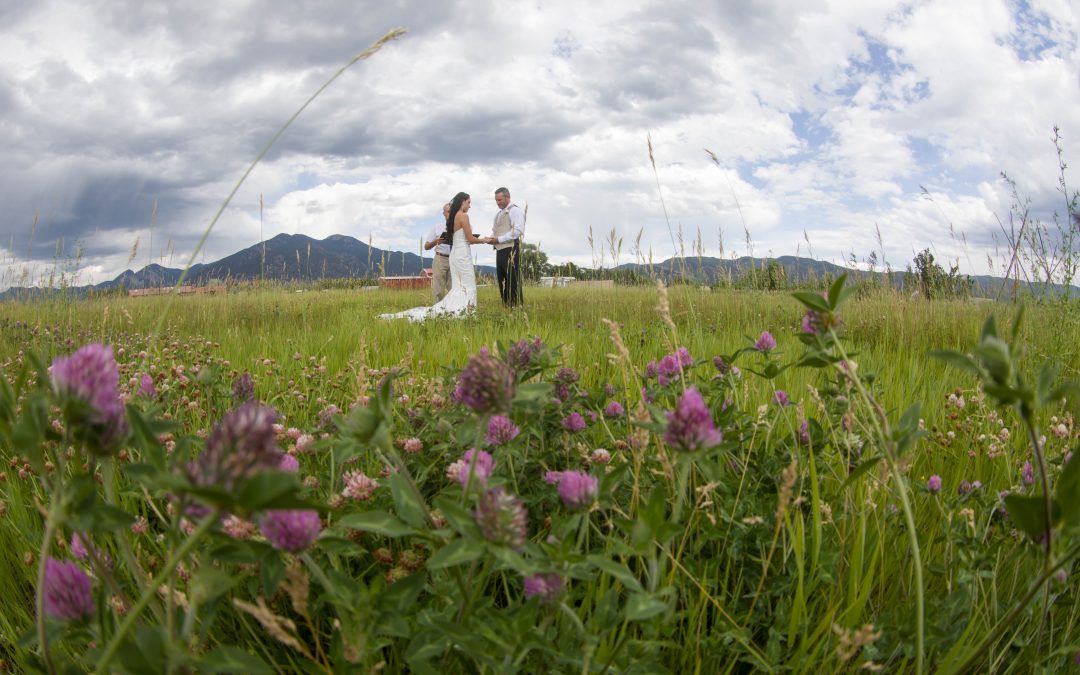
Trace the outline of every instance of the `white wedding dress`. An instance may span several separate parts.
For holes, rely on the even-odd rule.
[[[454,232],[452,249],[449,258],[449,264],[451,275],[451,289],[443,299],[433,305],[417,307],[400,312],[379,315],[379,319],[392,319],[405,318],[415,322],[439,316],[464,316],[475,311],[477,300],[476,280],[470,248],[462,228]]]

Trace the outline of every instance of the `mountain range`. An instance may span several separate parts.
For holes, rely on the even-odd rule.
[[[380,250],[349,236],[335,235],[319,240],[300,234],[280,234],[266,241],[249,247],[213,262],[192,265],[184,282],[197,285],[262,279],[294,283],[313,282],[325,279],[362,278],[374,279],[380,276],[415,276],[430,265],[431,257],[423,258],[413,253]],[[781,256],[777,258],[752,258],[723,259],[712,257],[671,258],[655,264],[625,263],[615,268],[621,275],[632,274],[648,277],[657,276],[668,279],[685,276],[704,284],[716,283],[722,280],[737,280],[752,270],[765,275],[769,267],[781,269],[787,283],[838,276],[851,270],[829,262],[794,256]],[[66,291],[81,295],[124,288],[128,290],[174,286],[179,280],[184,270],[152,263],[136,271],[128,269],[113,279],[93,285],[71,287]],[[971,277],[976,295],[994,297],[1002,289],[1003,279],[983,275]],[[0,293],[0,299],[27,299],[50,293],[50,289],[13,287]],[[581,269],[571,264],[550,266],[554,275]],[[892,272],[893,286],[903,288],[904,272]],[[477,274],[494,276],[495,269],[489,266],[477,266]],[[1049,288],[1049,293],[1060,296],[1061,286]],[[855,275],[868,276],[870,272],[860,271]],[[1079,296],[1080,288],[1073,287]]]

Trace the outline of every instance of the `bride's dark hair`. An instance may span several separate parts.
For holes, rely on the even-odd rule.
[[[453,199],[450,205],[450,211],[446,223],[446,232],[443,238],[445,239],[447,244],[453,246],[454,225],[454,221],[464,201],[470,198],[468,194],[460,191]]]

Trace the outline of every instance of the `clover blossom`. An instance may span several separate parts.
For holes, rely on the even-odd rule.
[[[515,550],[523,548],[527,538],[527,511],[522,501],[513,495],[506,492],[499,486],[483,493],[479,499],[473,516],[484,537],[492,543],[503,545]]]
[[[377,481],[369,477],[361,471],[357,470],[345,472],[343,479],[345,487],[341,494],[346,498],[358,501],[368,501],[373,495],[375,490],[378,486]]]
[[[245,371],[234,380],[232,388],[234,403],[241,404],[254,401],[255,397],[255,386],[252,377],[248,371]]]
[[[686,451],[693,451],[711,448],[722,441],[722,434],[716,428],[709,411],[701,395],[696,388],[690,387],[683,394],[677,403],[675,410],[667,413],[668,425],[664,435],[664,441],[674,448]]]
[[[766,330],[761,333],[754,345],[755,349],[760,352],[766,353],[776,348],[776,343],[775,339],[770,332]]]
[[[573,412],[561,421],[561,426],[567,431],[571,433],[576,433],[582,431],[586,425],[584,418],[579,412]]]
[[[473,485],[486,486],[487,481],[494,469],[494,460],[490,454],[482,450],[470,449],[465,453],[455,474],[452,478],[464,487],[468,486],[471,479]]]
[[[317,511],[311,510],[273,510],[265,513],[260,522],[260,530],[274,548],[294,553],[302,552],[313,543],[322,529],[322,525]]]
[[[523,584],[525,599],[537,597],[541,604],[552,605],[557,601],[563,590],[564,584],[562,577],[554,573],[539,573],[524,577]]]
[[[507,411],[516,391],[516,381],[514,373],[508,365],[489,354],[481,353],[471,358],[459,375],[454,395],[455,399],[472,409],[479,414],[495,414]]]
[[[613,418],[621,417],[625,412],[624,408],[618,401],[610,401],[605,408],[604,413],[606,417]]]
[[[202,487],[218,486],[229,490],[262,470],[279,468],[283,454],[277,445],[274,427],[277,417],[273,409],[255,402],[248,402],[226,414],[212,431],[205,449],[188,468],[188,477],[196,485]]]
[[[502,446],[514,440],[520,434],[520,428],[515,425],[507,416],[497,415],[490,418],[485,436],[485,441],[487,445],[496,446]]]
[[[564,506],[572,510],[578,510],[590,507],[596,500],[598,492],[598,480],[589,474],[581,471],[573,470],[561,472],[550,471],[545,474],[544,479],[547,483],[557,485],[557,489]]]
[[[928,479],[927,484],[927,488],[929,492],[933,494],[937,494],[940,492],[942,485],[942,480],[940,476],[935,474]]]
[[[92,343],[81,348],[68,357],[57,357],[50,366],[50,375],[54,389],[59,396],[78,401],[87,406],[89,410],[68,421],[71,427],[92,452],[105,455],[116,451],[122,443],[128,431],[124,408],[119,395],[119,369],[110,346],[97,343]]]
[[[790,405],[790,399],[788,394],[783,390],[779,389],[774,392],[774,400],[779,406],[784,407]]]
[[[143,374],[140,380],[138,391],[138,395],[150,399],[154,399],[157,397],[157,393],[153,379],[149,374]]]
[[[94,608],[90,579],[76,563],[60,561],[50,557],[45,562],[44,584],[42,589],[45,613],[52,617],[64,621],[77,621],[92,616]]]
[[[1021,475],[1022,483],[1026,486],[1030,486],[1034,484],[1035,480],[1034,469],[1029,459],[1022,467]]]
[[[531,366],[543,348],[543,343],[539,337],[536,337],[531,340],[527,339],[523,339],[510,345],[505,356],[505,360],[508,366],[520,375],[524,371]]]

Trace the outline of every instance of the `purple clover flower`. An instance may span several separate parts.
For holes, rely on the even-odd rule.
[[[589,474],[581,471],[574,470],[560,472],[550,471],[545,474],[544,480],[550,484],[556,484],[559,495],[566,507],[572,510],[578,510],[588,508],[596,501],[598,490],[598,480]]]
[[[808,420],[803,420],[800,424],[798,432],[800,442],[805,445],[809,445],[811,440],[809,429],[809,425]]]
[[[622,416],[626,413],[624,408],[618,401],[610,401],[605,408],[604,415],[610,418],[617,418]]]
[[[69,550],[74,557],[79,560],[86,560],[89,555],[89,548],[81,535],[77,532],[72,534],[69,546]]]
[[[50,370],[54,390],[61,396],[80,401],[90,409],[78,418],[69,420],[70,425],[91,451],[105,455],[110,454],[118,449],[127,433],[128,427],[124,409],[119,396],[119,370],[111,347],[98,343],[92,343],[81,348],[68,357],[59,357],[53,361]]]
[[[274,427],[278,415],[270,408],[255,402],[248,402],[226,414],[212,431],[205,449],[188,468],[189,480],[201,487],[218,486],[230,490],[244,480],[265,469],[278,469],[282,460],[282,453],[278,447]]]
[[[790,399],[787,393],[781,389],[777,389],[774,394],[774,400],[779,406],[784,407],[790,405]]]
[[[525,599],[537,598],[543,604],[548,606],[556,603],[563,590],[564,584],[562,577],[554,573],[540,573],[524,577],[523,583]]]
[[[766,353],[776,348],[776,343],[775,339],[770,332],[766,330],[761,333],[754,345],[755,349],[760,352]]]
[[[157,397],[157,393],[153,379],[149,374],[143,374],[140,380],[140,384],[138,390],[138,395],[150,399],[154,399]]]
[[[554,380],[565,385],[571,385],[576,383],[580,380],[580,375],[577,370],[569,367],[563,367],[558,370]]]
[[[494,461],[492,455],[482,450],[471,449],[465,452],[461,465],[457,473],[457,481],[464,487],[468,486],[471,474],[472,484],[482,487],[486,486],[488,480],[494,469]]]
[[[44,580],[42,591],[44,598],[44,607],[46,614],[56,619],[67,621],[77,621],[87,618],[93,614],[94,607],[90,579],[76,563],[60,561],[50,557],[46,560]]]
[[[520,434],[520,429],[506,416],[497,415],[490,418],[484,441],[489,445],[494,446],[502,446],[514,440]]]
[[[940,492],[942,485],[942,480],[940,476],[935,474],[928,479],[927,484],[927,488],[929,492],[936,495]]]
[[[508,411],[516,390],[516,380],[513,370],[503,362],[489,354],[480,353],[472,357],[460,373],[454,398],[480,414],[501,413]]]
[[[288,454],[282,454],[278,467],[280,470],[292,473],[299,473],[299,463],[295,456]]]
[[[543,349],[543,343],[539,337],[536,337],[531,340],[525,339],[515,342],[508,348],[505,358],[507,365],[516,372],[520,374],[531,366],[536,358]]]
[[[580,413],[575,411],[561,421],[561,425],[563,429],[571,433],[577,433],[583,430],[586,425],[584,418]]]
[[[684,369],[693,365],[693,358],[686,347],[680,347],[676,350],[675,355],[679,363]]]
[[[253,401],[255,400],[255,386],[252,377],[248,371],[245,371],[235,379],[232,386],[232,390],[234,403],[238,405]]]
[[[659,375],[670,379],[678,376],[681,371],[681,367],[678,358],[674,355],[670,354],[663,357],[658,364],[657,368]]]
[[[658,366],[655,360],[653,360],[648,362],[646,366],[645,373],[646,378],[651,379],[657,377],[658,373]]]
[[[713,359],[713,364],[716,369],[721,376],[726,375],[730,372],[731,368],[730,364],[727,363],[723,357],[719,356],[715,356]]]
[[[685,451],[693,451],[711,448],[722,441],[722,434],[716,428],[709,411],[697,389],[691,386],[683,394],[677,403],[675,410],[667,413],[668,426],[663,439],[674,448]]]
[[[1022,467],[1021,475],[1022,483],[1028,487],[1034,484],[1035,480],[1034,469],[1029,459]]]
[[[294,553],[302,552],[310,546],[317,538],[322,528],[322,524],[317,511],[311,510],[272,510],[265,513],[260,522],[260,530],[274,548]]]
[[[527,511],[521,500],[505,491],[499,486],[481,494],[473,516],[484,537],[490,542],[507,546],[515,551],[524,547],[527,537]]]

